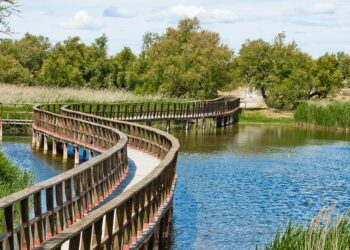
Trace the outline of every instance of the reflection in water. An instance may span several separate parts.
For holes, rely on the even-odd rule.
[[[178,180],[175,194],[174,215],[174,240],[173,249],[253,249],[257,246],[261,249],[265,243],[272,240],[274,234],[279,227],[283,227],[289,219],[302,223],[306,223],[318,212],[319,208],[334,201],[338,204],[337,212],[341,212],[350,206],[350,166],[350,137],[340,134],[302,129],[284,125],[241,125],[233,127],[207,131],[203,135],[201,130],[192,130],[187,134],[182,131],[173,131],[174,135],[179,138],[181,146],[177,167]]]

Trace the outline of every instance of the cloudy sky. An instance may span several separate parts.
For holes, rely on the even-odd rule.
[[[223,42],[229,44],[235,51],[239,50],[241,44],[247,39],[262,38],[270,42],[277,33],[284,31],[287,35],[288,40],[295,40],[303,50],[315,57],[327,52],[345,51],[350,54],[350,0],[321,1],[307,0],[191,0],[184,1],[174,0],[163,1],[159,0],[59,0],[19,0],[21,13],[17,16],[12,17],[11,23],[14,33],[13,38],[20,38],[26,32],[48,36],[52,42],[62,41],[69,36],[80,36],[84,42],[89,43],[105,32],[109,39],[109,53],[114,54],[125,46],[130,46],[137,54],[141,49],[142,37],[145,32],[163,32],[167,26],[176,26],[178,20],[184,17],[199,17],[203,28],[219,32]]]

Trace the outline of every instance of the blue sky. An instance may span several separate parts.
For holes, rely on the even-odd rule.
[[[114,54],[125,46],[131,47],[137,54],[141,49],[142,37],[145,32],[164,32],[165,28],[171,26],[176,26],[178,20],[184,17],[199,17],[203,28],[218,32],[221,36],[222,42],[227,44],[237,52],[243,42],[247,39],[263,38],[268,41],[272,41],[276,34],[283,31],[287,33],[287,40],[295,40],[302,49],[316,57],[328,52],[344,51],[350,54],[350,0],[327,1],[299,0],[224,0],[217,1],[207,0],[168,1],[152,0],[93,0],[19,0],[21,13],[11,18],[12,30],[17,33],[11,36],[18,39],[26,32],[48,36],[52,42],[62,41],[69,36],[80,36],[84,42],[89,43],[99,36],[104,33],[109,37],[109,53]]]

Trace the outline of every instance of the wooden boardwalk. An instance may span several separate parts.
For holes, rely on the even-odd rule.
[[[173,196],[176,179],[176,164],[179,147],[178,141],[166,132],[151,127],[129,122],[134,120],[144,121],[149,125],[152,120],[182,120],[187,122],[191,120],[213,118],[218,126],[225,126],[235,123],[239,110],[239,99],[220,99],[205,101],[168,104],[163,103],[117,104],[81,104],[65,105],[57,104],[39,105],[34,108],[31,117],[33,121],[33,146],[47,151],[50,146],[53,154],[63,153],[63,160],[68,158],[67,149],[68,144],[74,146],[76,167],[52,178],[0,199],[0,207],[1,223],[5,226],[0,235],[0,248],[5,249],[162,249],[166,246],[172,215]],[[79,151],[80,147],[90,155],[90,161],[79,164]],[[8,118],[14,109],[7,107]],[[0,117],[1,124],[7,120]],[[21,120],[17,112],[15,119]]]

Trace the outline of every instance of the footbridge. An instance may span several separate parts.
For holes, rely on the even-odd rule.
[[[156,128],[135,123],[130,121],[149,122],[155,120],[177,120],[190,121],[194,119],[213,118],[221,126],[233,124],[239,111],[239,99],[232,100],[218,99],[213,101],[191,102],[176,104],[163,103],[85,104],[74,104],[66,105],[58,104],[38,105],[34,107],[29,120],[32,120],[33,139],[32,146],[54,154],[62,154],[64,160],[68,158],[68,145],[74,148],[74,156],[76,167],[52,178],[0,199],[0,222],[3,229],[0,235],[0,249],[159,249],[163,249],[167,241],[172,215],[173,198],[176,179],[176,164],[179,147],[178,140],[169,134]],[[90,160],[81,163],[79,156],[82,149]],[[3,124],[5,118],[0,120]]]

